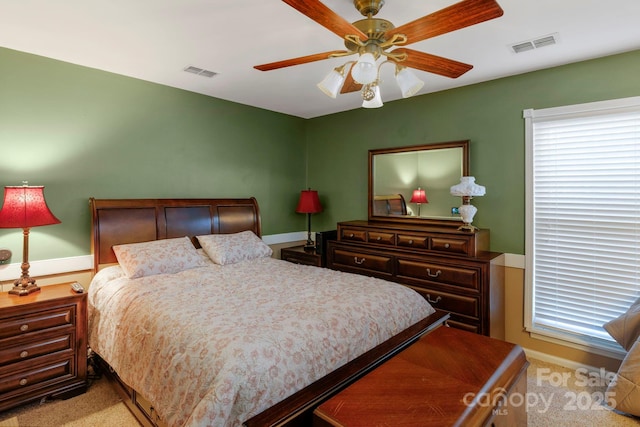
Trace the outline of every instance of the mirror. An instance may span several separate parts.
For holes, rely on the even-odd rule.
[[[376,220],[444,224],[453,222],[456,227],[461,216],[452,213],[452,208],[457,208],[461,203],[460,197],[451,196],[450,187],[459,183],[461,176],[469,176],[469,141],[455,141],[449,142],[397,148],[369,150],[369,220]],[[427,203],[411,203],[414,190],[424,189]]]

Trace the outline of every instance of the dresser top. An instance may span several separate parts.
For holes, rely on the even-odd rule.
[[[383,228],[393,230],[408,230],[433,233],[445,233],[450,235],[471,236],[475,234],[484,233],[488,232],[488,230],[479,229],[474,231],[460,230],[456,228],[463,224],[459,222],[452,222],[451,226],[433,225],[431,224],[425,225],[409,223],[405,224],[403,223],[379,221],[357,220],[352,220],[350,221],[344,221],[337,223],[342,226],[349,226],[370,227]]]

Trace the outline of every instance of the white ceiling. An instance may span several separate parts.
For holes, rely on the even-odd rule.
[[[254,70],[255,65],[344,48],[342,39],[279,0],[1,0],[0,5],[0,46],[52,58],[295,116],[309,118],[360,108],[362,101],[359,92],[341,95],[332,100],[317,89],[316,84],[333,68],[345,62],[345,58],[337,58],[266,72]],[[418,94],[424,94],[526,72],[633,50],[640,48],[640,0],[497,0],[505,12],[502,17],[407,46],[408,47],[474,65],[473,69],[458,79],[451,79],[419,71],[415,72],[426,84]],[[456,0],[388,0],[377,16],[398,26],[453,4]],[[556,33],[558,44],[517,54],[511,50],[510,45]],[[350,0],[323,0],[327,6],[350,22],[362,19]],[[381,96],[385,102],[401,98],[389,65],[382,72]],[[218,72],[216,76],[207,78],[183,71],[189,65]]]

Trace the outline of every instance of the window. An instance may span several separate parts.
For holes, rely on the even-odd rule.
[[[568,341],[594,349],[608,350],[609,354],[619,352],[620,348],[603,328],[603,324],[623,313],[640,295],[640,96],[617,100],[537,110],[524,110],[526,134],[526,281],[525,326],[531,333]]]

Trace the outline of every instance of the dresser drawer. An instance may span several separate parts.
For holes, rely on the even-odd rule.
[[[447,266],[437,263],[410,260],[399,258],[398,261],[397,274],[398,278],[409,278],[436,283],[452,285],[479,292],[480,283],[478,270],[470,268]]]
[[[433,237],[431,240],[431,250],[441,252],[457,254],[467,254],[469,251],[469,241],[462,239],[457,239],[445,238]]]
[[[75,305],[71,305],[53,309],[48,311],[38,312],[28,314],[19,317],[4,319],[0,319],[0,339],[21,335],[28,333],[61,326],[74,326],[75,316]]]
[[[393,258],[380,255],[376,255],[368,253],[356,251],[352,251],[341,249],[333,249],[333,264],[382,273],[392,274],[393,270]]]
[[[453,314],[457,314],[475,319],[479,319],[480,307],[480,303],[479,298],[453,294],[436,290],[408,285],[419,293],[435,308],[451,312]]]
[[[367,240],[367,231],[359,229],[341,228],[340,233],[339,239],[347,241],[366,242]]]
[[[412,235],[398,234],[397,241],[397,246],[402,247],[406,247],[423,249],[427,249],[428,247],[429,240],[428,236],[420,236]]]
[[[389,245],[395,245],[396,241],[396,235],[393,233],[388,233],[376,231],[368,231],[368,241],[371,243],[375,243]]]
[[[7,345],[3,342],[0,342],[0,366],[6,365],[23,360],[28,360],[40,356],[53,353],[64,350],[72,350],[74,347],[74,338],[73,334],[39,334],[43,336],[37,334],[27,341],[12,345]]]
[[[73,357],[39,366],[31,366],[26,370],[8,373],[7,375],[0,376],[0,394],[4,394],[13,391],[31,388],[38,385],[42,386],[46,382],[52,383],[59,380],[64,380],[74,375],[73,362]]]

